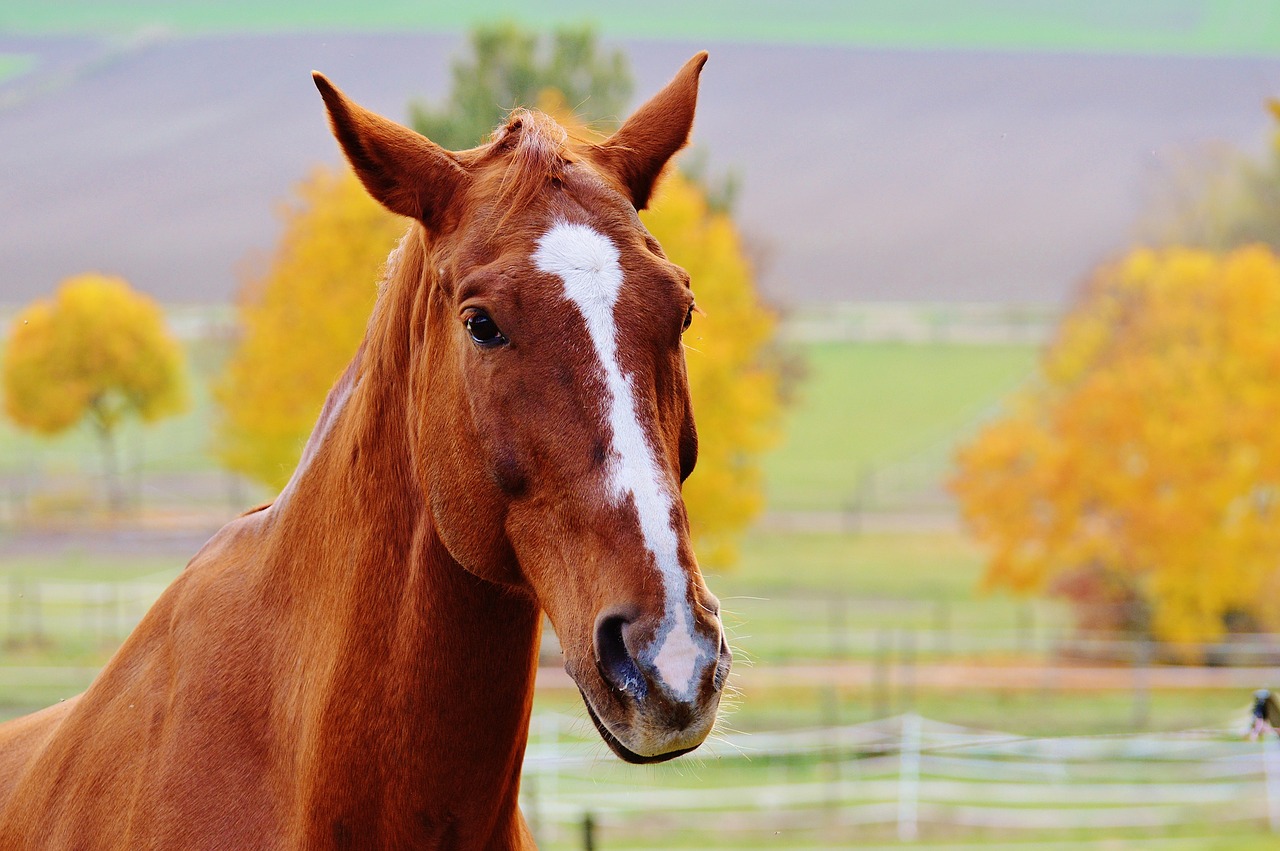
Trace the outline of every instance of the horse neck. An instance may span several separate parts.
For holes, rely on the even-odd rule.
[[[492,839],[518,821],[515,806],[532,696],[541,613],[532,599],[478,579],[456,563],[443,546],[410,455],[408,352],[387,349],[387,340],[409,341],[409,310],[397,310],[384,293],[364,345],[332,393],[296,476],[268,512],[271,596],[287,615],[291,649],[299,659],[285,716],[304,720],[298,774],[312,786],[303,792],[303,808],[324,807],[324,831],[340,822],[355,836],[390,835],[468,845],[465,833]]]

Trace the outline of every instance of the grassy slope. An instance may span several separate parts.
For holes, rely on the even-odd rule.
[[[360,30],[462,30],[479,21],[507,17],[538,26],[594,20],[610,37],[700,38],[924,48],[1021,49],[1210,54],[1280,54],[1280,7],[1271,0],[1078,0],[1072,4],[1015,3],[981,0],[961,4],[945,0],[865,0],[856,4],[832,0],[797,0],[784,4],[761,0],[713,0],[692,4],[678,0],[650,0],[642,4],[593,0],[533,0],[519,4],[504,0],[473,0],[467,3],[429,3],[400,0],[355,4],[338,0],[284,0],[275,4],[237,0],[194,0],[182,3],[130,2],[103,0],[8,0],[0,10],[0,32],[128,32],[154,25],[186,32]]]
[[[765,462],[770,507],[789,510],[838,510],[847,503],[865,472],[910,463],[942,477],[953,444],[998,404],[999,399],[1025,379],[1033,367],[1037,349],[1027,346],[972,346],[884,344],[822,344],[805,350],[809,373],[787,423],[785,441]]]

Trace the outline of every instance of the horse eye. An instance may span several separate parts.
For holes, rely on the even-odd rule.
[[[682,325],[682,333],[688,330],[691,325],[695,309],[695,305],[690,305],[687,313]]]
[[[465,325],[468,332],[475,343],[483,347],[494,347],[506,344],[508,340],[501,332],[492,318],[487,314],[481,311],[477,311],[466,318]]]

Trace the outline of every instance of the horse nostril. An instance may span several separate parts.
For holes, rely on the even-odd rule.
[[[604,680],[615,689],[637,698],[642,698],[646,690],[644,681],[639,668],[626,647],[623,630],[629,621],[623,616],[612,615],[600,618],[596,625],[595,643],[597,666]]]

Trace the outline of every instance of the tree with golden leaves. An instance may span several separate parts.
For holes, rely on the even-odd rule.
[[[165,327],[161,310],[150,298],[133,290],[124,279],[98,274],[84,274],[64,280],[53,299],[41,299],[26,307],[15,319],[5,352],[3,374],[6,412],[17,425],[40,434],[55,435],[86,420],[98,436],[104,455],[109,505],[116,511],[124,502],[118,479],[115,446],[115,431],[128,416],[148,422],[183,410],[186,400],[181,348]]]
[[[991,552],[988,583],[1026,593],[1049,590],[1074,599],[1091,622],[1129,629],[1179,644],[1212,640],[1228,631],[1280,627],[1280,319],[1280,260],[1268,248],[1256,246],[1221,255],[1189,249],[1138,250],[1097,272],[1047,350],[1038,379],[959,452],[953,486],[968,525]]]
[[[379,270],[405,229],[405,223],[376,203],[350,171],[318,168],[297,186],[295,199],[283,209],[284,231],[265,271],[245,281],[238,303],[241,337],[213,391],[219,414],[215,429],[214,451],[225,467],[276,488],[282,487],[290,476],[330,387],[350,360],[362,337],[375,297]]]
[[[286,483],[330,387],[357,348],[373,301],[380,268],[406,225],[372,201],[351,174],[319,170],[301,186],[269,270],[246,286],[240,306],[243,335],[215,392],[222,416],[217,435],[217,452],[227,466],[277,488]],[[702,313],[685,336],[690,387],[700,435],[700,456],[696,471],[685,485],[685,498],[700,556],[706,564],[726,564],[734,559],[736,538],[763,506],[759,456],[776,438],[780,413],[778,361],[773,348],[775,318],[761,303],[739,234],[727,213],[709,210],[702,188],[675,172],[667,177],[643,219],[671,259],[691,272],[696,300]],[[555,98],[543,104],[559,112]]]
[[[700,559],[708,565],[726,565],[736,560],[736,540],[763,508],[763,485],[760,457],[779,437],[780,403],[780,362],[774,345],[776,318],[761,302],[739,232],[726,211],[710,209],[704,188],[676,170],[663,180],[657,195],[640,217],[672,261],[689,271],[699,312],[685,337],[686,362],[699,438],[699,461],[695,472],[684,484],[684,496]]]

